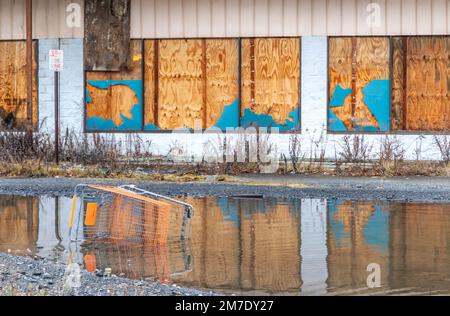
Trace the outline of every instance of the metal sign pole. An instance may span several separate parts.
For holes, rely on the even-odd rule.
[[[59,165],[59,142],[60,138],[59,123],[59,72],[55,70],[54,74],[55,84],[54,82],[55,90],[55,97],[54,95],[55,103],[54,107],[55,119],[55,163]]]
[[[59,90],[60,73],[63,69],[63,61],[64,63],[63,55],[63,51],[58,49],[59,50],[49,50],[49,64],[50,70],[54,71],[54,99],[55,103],[54,105],[55,141],[55,163],[59,165],[59,153],[60,131],[60,114],[59,103],[60,99]]]

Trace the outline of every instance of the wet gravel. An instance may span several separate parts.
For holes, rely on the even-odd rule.
[[[360,178],[327,177],[321,176],[315,177],[255,175],[235,178],[230,182],[209,182],[179,183],[136,181],[128,181],[109,179],[38,178],[34,179],[0,179],[0,194],[38,196],[36,195],[59,196],[71,196],[76,185],[81,183],[88,184],[118,185],[125,184],[134,184],[144,189],[161,194],[176,196],[190,195],[195,196],[222,196],[245,195],[261,195],[265,197],[284,198],[335,198],[357,200],[419,201],[436,203],[443,202],[450,202],[450,178],[446,177],[377,178]],[[248,185],[251,181],[253,185]]]
[[[47,259],[36,257],[20,257],[8,254],[4,254],[0,253],[0,296],[120,296],[211,296],[216,295],[215,293],[186,288],[175,285],[167,285],[156,282],[144,280],[132,280],[119,277],[112,275],[107,275],[103,272],[89,273],[82,269],[77,273],[77,269],[67,269],[66,265],[54,262]]]

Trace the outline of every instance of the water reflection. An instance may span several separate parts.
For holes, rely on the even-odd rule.
[[[111,267],[113,272],[133,278],[150,277],[161,281],[244,294],[284,293],[289,294],[327,294],[386,293],[450,293],[450,204],[393,203],[370,201],[361,202],[337,200],[251,199],[206,197],[185,199],[195,207],[190,244],[187,249],[180,240],[172,239],[164,246],[134,243],[85,243],[76,248],[78,258],[89,271]],[[68,224],[71,201],[65,198],[56,199],[0,196],[0,252],[10,250],[20,254],[35,253],[62,261],[67,260],[68,237]],[[369,274],[366,269],[370,263],[377,263],[381,268],[381,288],[368,290],[366,281]]]

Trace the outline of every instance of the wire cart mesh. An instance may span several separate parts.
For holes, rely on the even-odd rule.
[[[88,245],[93,244],[106,246],[111,245],[133,248],[134,246],[152,248],[159,251],[168,245],[180,244],[184,262],[184,271],[176,271],[180,273],[190,270],[192,258],[192,253],[190,246],[191,219],[193,215],[193,206],[178,200],[141,189],[131,185],[116,187],[108,186],[86,185],[77,185],[73,196],[69,227],[69,237],[71,241]]]

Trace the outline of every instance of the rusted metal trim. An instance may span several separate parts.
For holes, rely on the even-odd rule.
[[[32,0],[26,0],[26,59],[27,91],[27,110],[28,130],[31,131],[34,129],[33,114],[33,56],[32,49],[33,51],[32,28]]]

